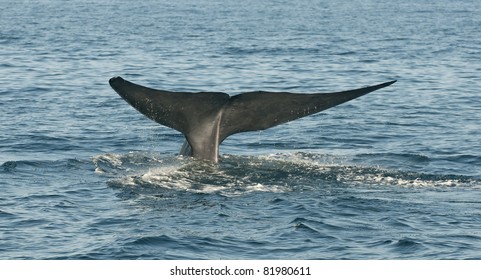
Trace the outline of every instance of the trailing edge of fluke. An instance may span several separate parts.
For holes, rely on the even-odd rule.
[[[219,145],[229,136],[237,133],[244,132],[262,130],[300,118],[317,113],[374,91],[389,86],[397,81],[392,81],[372,86],[346,91],[330,93],[316,93],[306,94],[283,92],[269,92],[259,91],[243,93],[233,96],[220,92],[173,92],[149,88],[127,81],[120,77],[113,77],[109,82],[111,86],[120,96],[141,113],[158,123],[174,129],[184,134],[186,141],[181,150],[181,154],[218,163]]]

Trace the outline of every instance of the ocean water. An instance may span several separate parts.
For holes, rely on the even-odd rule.
[[[0,0],[0,259],[481,259],[481,2],[476,0],[338,1],[325,0],[271,1],[121,1]],[[184,137],[175,131],[152,122],[134,110],[109,87],[108,79],[118,75],[137,83],[156,88],[178,91],[222,91],[231,94],[256,90],[308,93],[345,90],[397,79],[398,83],[318,114],[264,131],[233,135],[222,144],[220,163],[215,165],[177,156]]]

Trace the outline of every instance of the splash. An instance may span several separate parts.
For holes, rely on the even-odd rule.
[[[383,188],[387,187],[420,188],[456,187],[481,188],[481,181],[470,177],[454,175],[436,175],[388,169],[378,166],[364,166],[354,163],[347,157],[338,157],[330,155],[309,153],[275,154],[260,156],[239,156],[227,155],[222,157],[218,165],[183,157],[162,156],[142,153],[129,153],[124,155],[114,154],[99,155],[93,159],[97,173],[110,177],[108,184],[115,187],[148,188],[209,194],[213,193],[228,196],[244,195],[255,192],[266,192],[281,193],[295,191],[316,190],[320,188],[339,187],[347,188],[352,187]]]

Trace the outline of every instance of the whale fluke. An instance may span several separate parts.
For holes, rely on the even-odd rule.
[[[228,136],[242,132],[262,130],[322,111],[395,83],[396,80],[376,85],[353,90],[330,93],[317,93],[307,94],[283,92],[268,92],[262,91],[248,92],[233,96],[220,92],[173,92],[153,89],[132,83],[120,77],[113,77],[109,82],[111,86],[119,95],[140,112],[149,118],[161,124],[174,129],[184,134],[187,141],[180,153],[215,162],[218,161],[219,146]]]

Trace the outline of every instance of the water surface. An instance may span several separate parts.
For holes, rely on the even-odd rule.
[[[0,259],[465,259],[481,259],[481,110],[479,90],[481,86],[481,4],[476,1],[406,1],[392,4],[381,1],[219,1],[77,1],[44,1],[0,2],[0,131]],[[220,164],[212,165],[177,156],[184,137],[177,132],[150,121],[130,107],[108,86],[108,79],[118,75],[145,86],[178,91],[222,91],[231,94],[255,90],[304,92],[309,93],[345,90],[397,79],[397,84],[315,115],[262,132],[238,134],[222,143]]]

